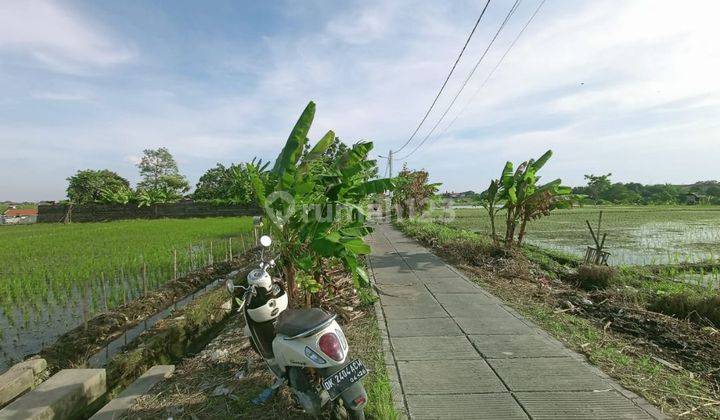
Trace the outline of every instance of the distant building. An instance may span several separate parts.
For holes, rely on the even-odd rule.
[[[4,213],[0,218],[0,224],[28,224],[35,223],[37,219],[38,212],[36,208],[25,209],[9,208]]]

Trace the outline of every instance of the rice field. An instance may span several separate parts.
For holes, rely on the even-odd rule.
[[[248,217],[223,218],[138,220],[63,225],[59,224],[42,224],[18,226],[0,226],[0,372],[4,363],[36,351],[59,335],[81,324],[84,316],[91,317],[98,312],[110,309],[159,286],[176,276],[181,276],[193,270],[242,252],[243,248],[253,244],[252,218]]]
[[[599,212],[603,212],[601,231],[608,233],[605,247],[611,254],[608,262],[612,265],[646,265],[673,264],[711,260],[717,261],[720,256],[720,207],[694,206],[586,206],[565,210],[555,210],[549,215],[529,223],[527,241],[536,245],[561,251],[582,257],[585,253],[586,247],[595,244],[584,221],[589,220],[594,230],[597,226]],[[490,233],[490,223],[483,208],[458,208],[451,211],[449,224],[460,228]],[[505,226],[500,213],[498,221],[498,226]]]

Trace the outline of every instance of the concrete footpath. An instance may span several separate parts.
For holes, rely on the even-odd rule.
[[[376,306],[396,407],[411,419],[462,419],[641,419],[664,418],[660,412],[637,395],[624,389],[599,370],[585,362],[584,357],[567,349],[560,343],[496,298],[468,280],[429,251],[387,224],[379,224],[369,239],[373,249],[370,264],[380,298],[380,304]]]

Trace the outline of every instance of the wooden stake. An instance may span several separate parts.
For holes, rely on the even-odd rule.
[[[192,271],[193,267],[193,263],[192,259],[193,259],[192,245],[189,245],[188,249],[189,253],[189,272]]]
[[[125,279],[124,271],[122,266],[121,266],[120,270],[121,280],[120,278],[120,283],[122,287],[123,293],[123,305],[127,304],[127,289]]]
[[[173,250],[173,279],[177,279],[178,278],[177,265],[177,251],[174,247]]]
[[[232,238],[229,238],[228,241],[228,261],[232,259],[232,254],[233,256],[232,249]]]
[[[142,269],[142,276],[143,288],[144,296],[147,295],[148,291],[147,284],[147,266],[143,258]]]
[[[213,265],[214,261],[213,248],[213,242],[211,239],[210,244],[210,252],[208,258],[208,265]]]
[[[89,308],[88,286],[85,282],[85,284],[83,284],[83,303],[82,307],[83,315],[84,330],[86,331],[88,330]]]
[[[104,272],[101,272],[101,287],[103,296],[105,313],[109,310],[108,303],[107,289],[106,288]]]

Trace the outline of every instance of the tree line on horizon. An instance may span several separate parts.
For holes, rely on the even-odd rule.
[[[200,177],[192,193],[188,180],[180,171],[174,158],[167,148],[161,147],[157,149],[147,149],[143,151],[143,156],[137,165],[141,179],[133,190],[128,180],[117,173],[108,169],[90,169],[80,170],[67,179],[68,185],[66,192],[68,202],[79,205],[96,203],[107,204],[123,204],[134,203],[140,206],[175,202],[185,199],[222,204],[249,205],[256,202],[256,195],[253,188],[250,171],[265,173],[269,163],[253,157],[250,162],[232,163],[228,166],[220,163],[209,169]],[[329,163],[343,155],[350,149],[336,136],[320,158]],[[303,156],[310,152],[307,147],[303,151]]]
[[[635,182],[624,183],[611,181],[612,173],[602,175],[596,175],[592,174],[584,175],[588,185],[572,187],[572,194],[578,198],[577,203],[583,204],[659,205],[698,204],[707,204],[720,205],[720,181],[712,180],[696,182],[690,185],[658,184],[643,184]],[[453,200],[457,204],[477,205],[481,203],[481,194],[477,193],[468,194],[462,198]]]

